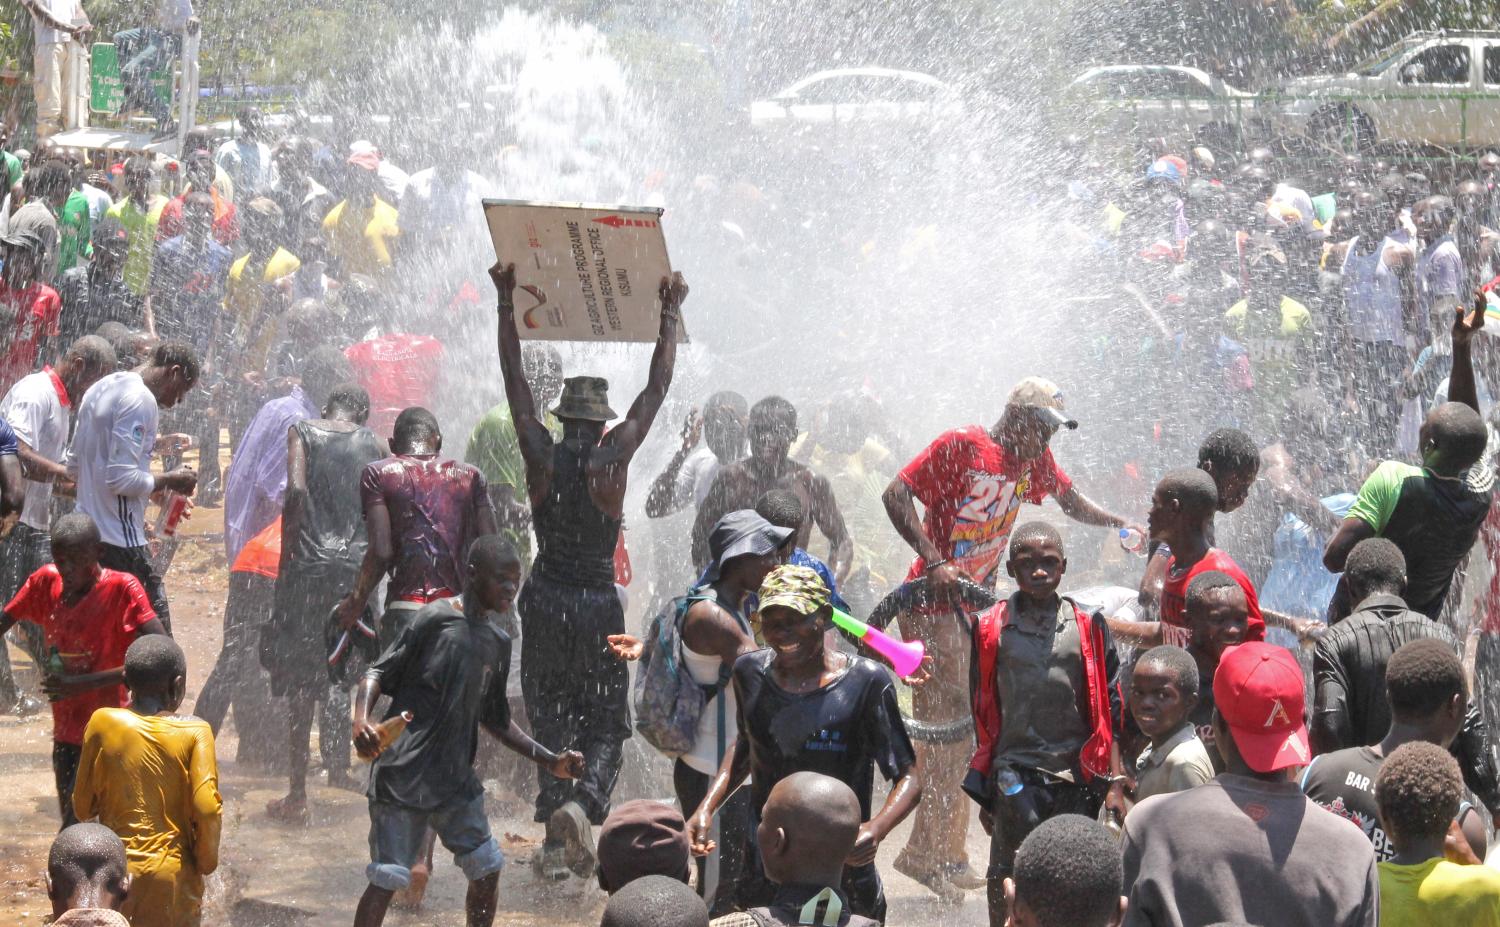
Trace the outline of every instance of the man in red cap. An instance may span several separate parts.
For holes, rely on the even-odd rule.
[[[1146,799],[1129,812],[1122,837],[1126,886],[1133,886],[1124,926],[1176,927],[1226,921],[1298,927],[1377,927],[1379,887],[1372,846],[1359,828],[1336,815],[1315,813],[1315,805],[1300,792],[1294,774],[1311,760],[1305,724],[1303,673],[1294,655],[1280,646],[1252,641],[1226,650],[1215,673],[1213,731],[1226,770],[1211,782],[1190,790]]]

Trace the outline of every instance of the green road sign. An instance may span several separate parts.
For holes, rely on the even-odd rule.
[[[113,43],[94,43],[91,48],[91,66],[90,111],[99,114],[115,115],[120,111],[125,99],[125,91],[117,49]],[[172,89],[172,75],[170,67],[154,73],[151,78],[157,97],[170,105]]]

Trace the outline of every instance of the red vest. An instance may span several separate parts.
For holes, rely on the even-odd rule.
[[[1000,736],[1002,715],[995,678],[1001,632],[1008,620],[1008,600],[1003,600],[978,616],[974,632],[973,676],[971,696],[977,746],[963,785],[964,790],[984,807],[988,808],[993,797],[990,785],[993,750]],[[1110,681],[1105,662],[1109,645],[1096,618],[1065,599],[1073,607],[1079,631],[1091,735],[1080,750],[1080,766],[1085,784],[1097,777],[1109,777],[1113,731],[1109,689]]]

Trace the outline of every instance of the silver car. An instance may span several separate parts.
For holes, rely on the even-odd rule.
[[[750,109],[751,125],[763,129],[803,126],[936,120],[961,114],[963,107],[958,94],[952,86],[932,76],[918,72],[875,67],[863,67],[820,71],[798,81],[768,99],[752,102]]]

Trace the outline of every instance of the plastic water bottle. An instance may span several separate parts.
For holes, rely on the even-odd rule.
[[[1011,768],[1007,766],[998,773],[996,780],[996,785],[1001,794],[1012,797],[1022,791],[1024,784],[1018,774]]]
[[[1143,533],[1133,528],[1121,528],[1118,533],[1121,547],[1126,551],[1131,553],[1144,554],[1145,550],[1145,537]]]

